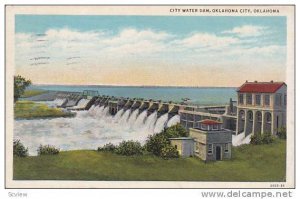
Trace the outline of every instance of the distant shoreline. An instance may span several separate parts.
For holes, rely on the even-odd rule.
[[[68,86],[73,87],[105,87],[119,87],[136,88],[202,88],[206,89],[207,88],[212,89],[217,88],[215,89],[224,88],[239,88],[237,87],[220,87],[216,86],[212,87],[208,86],[146,86],[145,84],[145,86],[125,85],[75,85],[77,84],[72,85],[66,84],[68,85],[60,84],[32,84],[32,86]]]

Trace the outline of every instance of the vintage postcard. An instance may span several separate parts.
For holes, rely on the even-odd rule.
[[[293,5],[243,6],[208,5],[120,6],[38,6],[6,5],[6,135],[6,188],[294,188],[295,172],[295,130],[294,126],[295,102],[294,20],[295,10]]]

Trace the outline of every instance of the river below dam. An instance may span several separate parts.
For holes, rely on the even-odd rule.
[[[138,141],[144,144],[148,136],[162,131],[165,127],[169,127],[176,124],[181,120],[178,114],[170,118],[167,114],[161,115],[159,118],[156,111],[149,115],[147,115],[147,110],[140,113],[136,110],[132,111],[128,110],[124,111],[123,109],[119,110],[117,114],[112,117],[108,112],[108,108],[93,106],[87,111],[77,111],[76,117],[70,118],[36,119],[30,120],[14,120],[14,139],[20,139],[23,144],[28,147],[29,155],[37,155],[37,149],[40,144],[45,145],[52,145],[57,147],[64,151],[65,150],[90,149],[94,150],[107,143],[117,144],[124,140],[133,140]],[[233,136],[233,145],[237,146],[244,143],[249,143],[250,139],[249,135],[246,139],[243,134],[237,136]],[[39,102],[42,103],[46,103],[50,106],[51,102]]]
[[[179,122],[179,115],[176,115],[169,119],[168,114],[161,115],[159,119],[156,111],[147,116],[147,110],[140,113],[136,110],[133,111],[121,109],[115,116],[111,116],[108,112],[108,108],[92,106],[88,111],[77,111],[75,118],[32,119],[34,120],[15,120],[14,125],[14,138],[20,140],[29,150],[29,155],[36,155],[37,149],[40,144],[44,145],[49,144],[58,147],[62,150],[91,149],[97,149],[97,147],[102,146],[107,143],[117,144],[124,140],[133,140],[141,142],[143,144],[149,135],[161,132],[166,127],[171,126]]]

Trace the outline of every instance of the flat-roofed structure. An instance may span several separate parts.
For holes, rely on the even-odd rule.
[[[205,161],[218,160],[229,159],[231,158],[232,136],[232,131],[223,128],[222,122],[210,119],[206,119],[201,121],[197,122],[197,127],[189,129],[189,136],[194,139],[194,155],[200,158]]]
[[[169,138],[171,145],[175,147],[177,150],[180,156],[185,157],[189,157],[194,155],[194,139],[190,137],[180,137],[178,138]]]

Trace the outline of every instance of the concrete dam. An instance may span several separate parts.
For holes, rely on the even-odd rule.
[[[234,101],[230,100],[229,105],[207,106],[203,106],[191,105],[184,102],[179,103],[175,103],[171,101],[167,102],[159,100],[136,98],[129,98],[100,95],[95,91],[85,91],[82,93],[57,92],[52,97],[54,104],[58,107],[64,108],[71,111],[73,110],[80,111],[85,110],[94,115],[110,117],[122,124],[132,125],[144,125],[152,131],[158,133],[166,127],[179,123],[187,129],[195,127],[200,120],[207,119],[214,119],[223,122],[224,128],[232,130],[234,135],[236,128],[236,106]]]
[[[28,148],[30,154],[35,155],[40,144],[44,145],[49,144],[57,146],[64,150],[93,149],[108,143],[117,144],[125,140],[134,140],[144,144],[149,136],[160,132],[165,128],[179,123],[188,130],[190,127],[197,127],[199,121],[208,118],[214,119],[223,122],[224,128],[231,129],[232,133],[235,134],[236,116],[236,109],[235,102],[231,102],[226,105],[208,106],[191,105],[184,102],[177,103],[169,101],[164,101],[149,99],[117,97],[114,96],[100,95],[96,92],[77,92],[55,91],[49,91],[42,94],[25,99],[48,105],[50,107],[61,107],[63,111],[69,111],[76,112],[75,117],[61,117],[45,119],[21,120],[15,120],[15,137],[21,139]],[[245,136],[242,134],[237,135],[233,135],[233,145],[238,145],[243,142]]]

